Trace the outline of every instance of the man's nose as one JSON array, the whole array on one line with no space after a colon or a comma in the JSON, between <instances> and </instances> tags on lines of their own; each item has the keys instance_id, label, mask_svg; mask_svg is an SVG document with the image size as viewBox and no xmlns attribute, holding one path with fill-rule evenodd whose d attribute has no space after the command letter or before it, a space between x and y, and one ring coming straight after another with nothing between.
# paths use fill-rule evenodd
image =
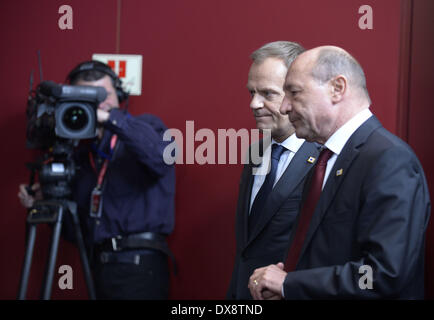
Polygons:
<instances>
[{"instance_id":1,"label":"man's nose","mask_svg":"<svg viewBox=\"0 0 434 320\"><path fill-rule=\"evenodd\" d=\"M250 105L250 108L254 110L256 109L263 108L263 102L260 96L256 93L255 93L252 98Z\"/></svg>"},{"instance_id":2,"label":"man's nose","mask_svg":"<svg viewBox=\"0 0 434 320\"><path fill-rule=\"evenodd\" d=\"M285 96L283 100L279 110L282 115L286 115L291 111L292 107L290 102L288 98Z\"/></svg>"}]
</instances>

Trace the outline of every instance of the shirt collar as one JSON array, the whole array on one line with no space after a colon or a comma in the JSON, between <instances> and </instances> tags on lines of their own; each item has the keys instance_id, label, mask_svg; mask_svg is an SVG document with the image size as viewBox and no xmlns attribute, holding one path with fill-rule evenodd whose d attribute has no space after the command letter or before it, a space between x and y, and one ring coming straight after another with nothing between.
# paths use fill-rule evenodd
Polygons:
<instances>
[{"instance_id":1,"label":"shirt collar","mask_svg":"<svg viewBox=\"0 0 434 320\"><path fill-rule=\"evenodd\" d=\"M373 115L371 111L367 108L357 113L354 117L349 120L342 126L328 139L324 145L335 154L339 155L346 143L354 132L368 119Z\"/></svg>"},{"instance_id":2,"label":"shirt collar","mask_svg":"<svg viewBox=\"0 0 434 320\"><path fill-rule=\"evenodd\" d=\"M294 133L291 135L286 139L283 142L279 143L272 139L272 144L279 144L286 148L286 149L292 151L290 152L296 153L301 146L304 142L306 140L297 138L295 133Z\"/></svg>"}]
</instances>

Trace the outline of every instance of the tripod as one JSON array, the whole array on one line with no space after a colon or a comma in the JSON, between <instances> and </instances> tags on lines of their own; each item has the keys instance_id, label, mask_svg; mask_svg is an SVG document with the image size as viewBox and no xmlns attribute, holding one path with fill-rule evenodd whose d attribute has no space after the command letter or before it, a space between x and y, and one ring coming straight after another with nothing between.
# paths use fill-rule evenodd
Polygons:
<instances>
[{"instance_id":1,"label":"tripod","mask_svg":"<svg viewBox=\"0 0 434 320\"><path fill-rule=\"evenodd\" d=\"M19 289L18 300L25 300L35 241L37 225L44 223L53 225L53 232L49 254L41 294L43 300L50 300L55 265L63 220L65 214L71 214L74 226L76 238L89 296L91 300L95 300L95 290L90 270L89 263L80 226L77 211L77 206L75 202L64 200L42 200L36 202L29 210L27 220L28 229L26 238L27 240L26 249Z\"/></svg>"}]
</instances>

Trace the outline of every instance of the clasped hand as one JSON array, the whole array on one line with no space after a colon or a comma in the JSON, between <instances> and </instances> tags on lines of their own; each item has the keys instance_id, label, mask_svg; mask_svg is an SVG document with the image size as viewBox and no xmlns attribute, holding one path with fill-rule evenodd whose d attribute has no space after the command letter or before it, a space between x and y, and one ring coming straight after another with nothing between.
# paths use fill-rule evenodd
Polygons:
<instances>
[{"instance_id":1,"label":"clasped hand","mask_svg":"<svg viewBox=\"0 0 434 320\"><path fill-rule=\"evenodd\" d=\"M256 269L252 275L249 280L248 289L249 287L252 297L256 300L278 300L282 299L282 290L283 284L287 274L284 270L284 264L280 262L278 264Z\"/></svg>"}]
</instances>

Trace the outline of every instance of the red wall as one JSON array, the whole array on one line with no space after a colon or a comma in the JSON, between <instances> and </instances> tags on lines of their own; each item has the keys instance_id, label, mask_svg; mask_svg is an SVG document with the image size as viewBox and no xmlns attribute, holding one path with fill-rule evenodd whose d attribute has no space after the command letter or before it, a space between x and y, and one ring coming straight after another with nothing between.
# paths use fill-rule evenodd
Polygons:
<instances>
[{"instance_id":1,"label":"red wall","mask_svg":"<svg viewBox=\"0 0 434 320\"><path fill-rule=\"evenodd\" d=\"M85 2L81 1L70 2L74 11L74 29L70 31L63 31L58 28L58 9L66 1L1 1L0 6L0 36L2 47L0 63L2 95L2 106L0 110L0 135L3 141L3 150L1 159L0 206L0 230L0 298L12 299L16 297L24 254L25 210L20 206L17 196L19 183L28 181L28 173L24 163L33 160L32 152L25 150L25 118L26 98L29 86L30 69L35 69L35 83L39 82L36 50L41 49L44 80L51 79L63 82L68 71L74 67L78 61L89 59L92 52L109 52L115 49L115 24L107 24L107 21L116 21L116 1ZM68 243L62 241L57 265L70 264L75 272L74 290L67 291L54 290L54 298L75 298L86 297L84 282L76 249ZM47 226L38 233L32 272L29 285L29 297L38 298L49 242ZM57 284L57 275L54 283Z\"/></svg>"},{"instance_id":2,"label":"red wall","mask_svg":"<svg viewBox=\"0 0 434 320\"><path fill-rule=\"evenodd\" d=\"M365 69L374 112L388 129L395 133L397 120L399 30L400 14L399 2L395 0L380 1L338 0L207 1L197 0L171 1L149 1L129 0L121 2L120 53L143 55L143 78L142 97L131 97L131 110L134 114L149 112L160 116L169 127L178 128L185 133L185 120L195 120L195 129L210 128L216 133L218 128L253 129L255 124L249 108L249 96L245 86L250 63L249 54L264 43L279 40L298 41L308 48L324 44L332 44L344 47L356 56ZM41 49L45 78L61 82L69 70L79 61L90 58L93 53L115 53L117 1L29 1L0 3L0 34L3 42L2 57L0 64L3 76L1 80L3 106L0 110L0 133L5 145L1 165L3 169L0 187L0 225L2 229L0 236L0 298L12 299L16 296L24 250L24 224L25 214L16 197L18 184L29 177L23 163L32 159L32 153L24 149L25 137L25 106L30 70L37 67L36 50ZM171 297L175 299L223 299L230 278L235 250L234 219L241 165L177 165L176 228L169 241L179 264L179 275L172 279ZM62 241L58 264L70 264L75 271L74 290L64 291L54 289L54 299L87 298L77 253L73 246ZM31 279L29 296L36 298L45 260L48 233L45 227L40 238ZM58 27L58 7L64 4L72 5L74 15L74 30L61 31ZM367 4L371 5L374 13L374 30L360 30L358 26L358 7Z\"/></svg>"}]
</instances>

